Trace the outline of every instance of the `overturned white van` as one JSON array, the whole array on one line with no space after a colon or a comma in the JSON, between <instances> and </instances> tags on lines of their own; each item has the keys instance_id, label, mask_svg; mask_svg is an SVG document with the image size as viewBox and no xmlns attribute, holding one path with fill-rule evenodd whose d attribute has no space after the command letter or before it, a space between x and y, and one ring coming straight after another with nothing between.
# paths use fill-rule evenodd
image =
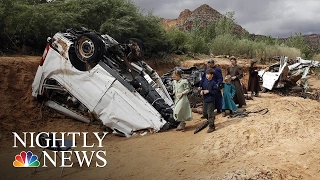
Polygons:
<instances>
[{"instance_id":1,"label":"overturned white van","mask_svg":"<svg viewBox=\"0 0 320 180\"><path fill-rule=\"evenodd\" d=\"M52 108L75 119L88 123L94 121L98 121L109 128L122 134L129 138L136 131L146 129L156 132L162 129L164 130L178 126L173 117L173 108L174 104L170 96L157 73L150 66L140 59L143 48L143 44L137 39L133 38L121 44L108 35L100 35L99 33L85 30L79 31L70 29L65 32L58 32L52 38L48 38L48 42L43 55L32 85L32 96L43 102L47 106Z\"/></svg>"}]
</instances>

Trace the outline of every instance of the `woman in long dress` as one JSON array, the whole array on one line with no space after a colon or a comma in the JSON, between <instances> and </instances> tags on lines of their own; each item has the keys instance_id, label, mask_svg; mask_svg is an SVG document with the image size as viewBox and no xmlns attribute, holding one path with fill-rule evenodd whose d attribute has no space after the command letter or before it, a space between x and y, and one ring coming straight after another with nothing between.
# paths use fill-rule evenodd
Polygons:
<instances>
[{"instance_id":1,"label":"woman in long dress","mask_svg":"<svg viewBox=\"0 0 320 180\"><path fill-rule=\"evenodd\" d=\"M237 65L237 61L235 57L232 56L230 59L231 63L231 65L227 70L227 75L230 75L231 77L231 84L233 84L234 85L236 89L236 93L233 99L234 99L235 104L238 104L239 109L240 108L244 105L246 105L244 94L240 81L240 80L243 76L243 70L241 66Z\"/></svg>"},{"instance_id":2,"label":"woman in long dress","mask_svg":"<svg viewBox=\"0 0 320 180\"><path fill-rule=\"evenodd\" d=\"M259 82L258 69L257 64L256 66L257 61L253 60L250 65L249 70L249 74L248 87L248 91L251 91L251 96L257 96L255 97L259 96L260 86Z\"/></svg>"},{"instance_id":3,"label":"woman in long dress","mask_svg":"<svg viewBox=\"0 0 320 180\"><path fill-rule=\"evenodd\" d=\"M179 131L184 131L186 125L185 121L189 121L193 119L189 101L187 95L188 94L190 90L189 85L187 80L182 78L182 71L178 69L174 71L172 76L174 80L173 83L173 91L175 99L174 98L175 103L174 112L174 119L179 122L180 122L176 130Z\"/></svg>"},{"instance_id":4,"label":"woman in long dress","mask_svg":"<svg viewBox=\"0 0 320 180\"><path fill-rule=\"evenodd\" d=\"M237 107L233 100L233 96L234 97L236 93L236 89L234 85L230 83L231 81L231 76L229 75L228 74L225 78L224 83L222 83L221 87L223 90L223 98L222 107L223 117L227 116L226 115L226 110L229 110L230 112L230 114L232 114L234 110L235 111L239 109Z\"/></svg>"}]
</instances>

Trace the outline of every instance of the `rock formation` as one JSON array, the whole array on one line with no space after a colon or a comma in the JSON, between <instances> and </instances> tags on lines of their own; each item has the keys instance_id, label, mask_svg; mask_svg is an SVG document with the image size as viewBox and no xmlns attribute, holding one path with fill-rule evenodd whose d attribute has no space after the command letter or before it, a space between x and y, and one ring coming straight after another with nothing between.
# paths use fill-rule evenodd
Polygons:
<instances>
[{"instance_id":1,"label":"rock formation","mask_svg":"<svg viewBox=\"0 0 320 180\"><path fill-rule=\"evenodd\" d=\"M192 11L188 9L186 9L180 13L180 14L177 19L163 19L162 21L165 29L172 28L170 27L175 27L182 30L190 30L195 22L200 23L200 26L204 27L223 16L223 15L208 5L204 4ZM303 35L303 36L305 40L308 45L308 49L313 53L316 52L320 52L320 34L312 34L308 35ZM249 33L239 25L235 23L235 27L234 32L239 35L243 33L244 32ZM250 38L255 39L265 37L267 36L263 35L250 34ZM288 38L280 38L284 41Z\"/></svg>"}]
</instances>

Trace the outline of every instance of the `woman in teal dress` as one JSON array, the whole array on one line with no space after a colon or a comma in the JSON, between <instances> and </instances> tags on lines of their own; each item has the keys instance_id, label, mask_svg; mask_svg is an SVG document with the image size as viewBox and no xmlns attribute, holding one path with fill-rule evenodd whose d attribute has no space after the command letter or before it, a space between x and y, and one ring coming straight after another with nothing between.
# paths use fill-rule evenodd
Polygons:
<instances>
[{"instance_id":1,"label":"woman in teal dress","mask_svg":"<svg viewBox=\"0 0 320 180\"><path fill-rule=\"evenodd\" d=\"M232 114L234 110L235 111L239 109L237 107L233 100L233 98L236 93L236 89L234 85L230 83L231 81L231 76L229 75L228 74L225 78L224 82L221 87L223 90L223 101L222 105L223 117L227 116L226 115L226 110L229 110L230 112L230 114Z\"/></svg>"},{"instance_id":2,"label":"woman in teal dress","mask_svg":"<svg viewBox=\"0 0 320 180\"><path fill-rule=\"evenodd\" d=\"M189 101L187 95L188 94L190 90L189 85L187 80L182 78L181 73L182 75L182 70L175 70L172 76L174 80L173 83L173 91L175 99L174 98L175 103L174 112L174 119L179 122L180 122L176 130L180 131L184 131L186 125L185 121L189 121L193 119Z\"/></svg>"}]
</instances>

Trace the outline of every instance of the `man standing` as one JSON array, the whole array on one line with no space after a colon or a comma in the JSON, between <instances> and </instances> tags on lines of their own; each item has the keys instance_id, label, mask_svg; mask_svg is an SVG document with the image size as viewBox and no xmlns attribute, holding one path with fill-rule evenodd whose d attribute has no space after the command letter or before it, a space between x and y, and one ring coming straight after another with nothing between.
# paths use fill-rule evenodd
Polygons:
<instances>
[{"instance_id":1,"label":"man standing","mask_svg":"<svg viewBox=\"0 0 320 180\"><path fill-rule=\"evenodd\" d=\"M215 82L217 86L217 88L219 87L223 80L222 72L220 68L216 66L214 60L210 59L207 63L207 66L204 71L205 72L209 69L211 68L215 71L215 75L214 75L213 79ZM218 90L215 96L215 109L217 109L217 113L220 114L222 111L222 95L220 90ZM202 87L202 84L207 80L206 75L206 73L204 73L202 76L199 87ZM199 89L200 91L200 88Z\"/></svg>"},{"instance_id":2,"label":"man standing","mask_svg":"<svg viewBox=\"0 0 320 180\"><path fill-rule=\"evenodd\" d=\"M244 105L246 105L245 99L242 87L240 81L240 80L243 76L243 70L241 66L237 65L237 61L235 57L233 55L230 59L231 63L231 65L227 70L227 75L230 75L231 77L231 84L233 84L235 86L236 90L236 94L233 99L234 99L235 104L238 104L238 108L240 108Z\"/></svg>"}]
</instances>

